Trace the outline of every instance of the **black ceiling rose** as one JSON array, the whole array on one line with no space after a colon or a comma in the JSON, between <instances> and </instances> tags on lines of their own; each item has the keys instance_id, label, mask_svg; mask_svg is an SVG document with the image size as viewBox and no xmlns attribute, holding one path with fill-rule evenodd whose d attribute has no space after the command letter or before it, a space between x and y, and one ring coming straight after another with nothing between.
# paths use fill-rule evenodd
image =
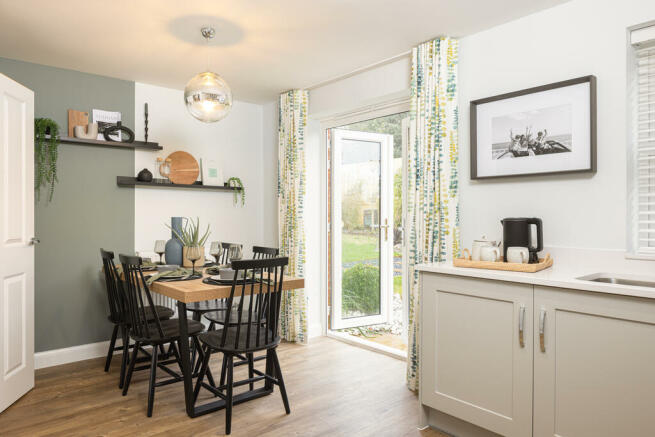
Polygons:
<instances>
[{"instance_id":1,"label":"black ceiling rose","mask_svg":"<svg viewBox=\"0 0 655 437\"><path fill-rule=\"evenodd\" d=\"M121 141L119 142L126 143L130 143L134 142L134 132L130 129L122 125L122 124L119 120L116 125L109 127L105 128L103 134L106 141L113 142L118 142L110 137L110 135L114 134L120 131L125 134L129 138L125 139L123 137L121 134Z\"/></svg>"}]
</instances>

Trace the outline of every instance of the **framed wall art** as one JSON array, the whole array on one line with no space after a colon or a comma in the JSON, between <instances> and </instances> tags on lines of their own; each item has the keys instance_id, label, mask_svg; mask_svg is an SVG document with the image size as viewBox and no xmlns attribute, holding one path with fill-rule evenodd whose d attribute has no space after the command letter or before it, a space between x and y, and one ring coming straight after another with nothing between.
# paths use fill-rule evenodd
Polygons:
<instances>
[{"instance_id":1,"label":"framed wall art","mask_svg":"<svg viewBox=\"0 0 655 437\"><path fill-rule=\"evenodd\" d=\"M470 105L470 151L471 179L481 179L516 176L542 175L596 171L596 76L586 76L578 78L473 101Z\"/></svg>"}]
</instances>

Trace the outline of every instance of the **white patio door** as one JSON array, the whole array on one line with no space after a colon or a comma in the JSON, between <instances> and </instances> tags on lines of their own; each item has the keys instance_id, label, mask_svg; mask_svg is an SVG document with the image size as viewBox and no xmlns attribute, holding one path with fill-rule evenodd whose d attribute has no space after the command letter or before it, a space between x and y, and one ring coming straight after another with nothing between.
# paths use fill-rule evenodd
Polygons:
<instances>
[{"instance_id":1,"label":"white patio door","mask_svg":"<svg viewBox=\"0 0 655 437\"><path fill-rule=\"evenodd\" d=\"M32 91L0 74L0 305L0 411L4 410L34 386L34 185L34 96Z\"/></svg>"},{"instance_id":2,"label":"white patio door","mask_svg":"<svg viewBox=\"0 0 655 437\"><path fill-rule=\"evenodd\" d=\"M338 129L332 129L331 168L332 181L331 198L332 218L331 223L332 247L331 328L337 329L390 322L392 312L393 272L393 135Z\"/></svg>"}]
</instances>

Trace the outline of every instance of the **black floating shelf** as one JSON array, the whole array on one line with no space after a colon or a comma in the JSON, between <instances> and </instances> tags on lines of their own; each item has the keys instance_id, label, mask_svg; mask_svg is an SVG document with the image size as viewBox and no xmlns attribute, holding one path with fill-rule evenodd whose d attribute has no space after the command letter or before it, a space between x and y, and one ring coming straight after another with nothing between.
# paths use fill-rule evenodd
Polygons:
<instances>
[{"instance_id":1,"label":"black floating shelf","mask_svg":"<svg viewBox=\"0 0 655 437\"><path fill-rule=\"evenodd\" d=\"M239 188L231 187L225 185L221 186L205 185L199 182L192 184L176 184L168 182L166 179L155 179L151 182L138 181L135 177L117 176L117 185L120 187L146 187L161 188L165 189L170 188L196 189L201 190L226 191L239 191Z\"/></svg>"},{"instance_id":2,"label":"black floating shelf","mask_svg":"<svg viewBox=\"0 0 655 437\"><path fill-rule=\"evenodd\" d=\"M158 143L152 142L135 141L131 143L115 142L93 139L86 139L66 137L60 137L60 143L67 144L91 146L99 147L122 148L136 149L155 150L161 150L163 149Z\"/></svg>"}]
</instances>

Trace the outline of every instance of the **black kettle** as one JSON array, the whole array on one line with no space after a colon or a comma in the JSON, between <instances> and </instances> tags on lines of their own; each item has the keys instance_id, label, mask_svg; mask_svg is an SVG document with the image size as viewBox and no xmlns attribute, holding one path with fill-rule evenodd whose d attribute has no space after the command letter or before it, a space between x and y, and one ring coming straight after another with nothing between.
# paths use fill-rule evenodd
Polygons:
<instances>
[{"instance_id":1,"label":"black kettle","mask_svg":"<svg viewBox=\"0 0 655 437\"><path fill-rule=\"evenodd\" d=\"M500 220L503 227L503 248L504 260L507 260L507 251L508 247L527 247L529 251L529 263L539 263L538 252L543 250L543 231L542 220L538 218L507 218ZM531 225L535 225L537 234L537 247L531 246Z\"/></svg>"}]
</instances>

